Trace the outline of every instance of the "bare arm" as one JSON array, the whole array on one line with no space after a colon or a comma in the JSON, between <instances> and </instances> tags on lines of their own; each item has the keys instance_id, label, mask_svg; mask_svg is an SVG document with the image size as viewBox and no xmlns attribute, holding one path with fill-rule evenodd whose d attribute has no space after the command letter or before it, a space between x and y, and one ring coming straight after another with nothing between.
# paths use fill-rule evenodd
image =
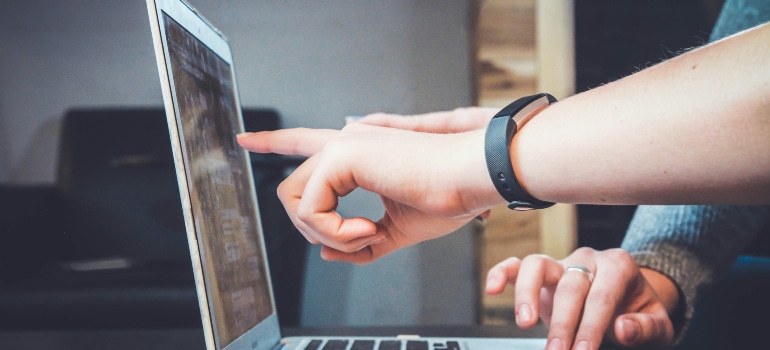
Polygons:
<instances>
[{"instance_id":1,"label":"bare arm","mask_svg":"<svg viewBox=\"0 0 770 350\"><path fill-rule=\"evenodd\" d=\"M558 102L530 119L515 136L510 150L514 169L524 188L538 199L568 203L645 204L769 203L770 195L770 68L770 23L688 53L618 81ZM484 159L484 129L453 133L436 133L382 127L354 123L341 131L296 129L241 135L237 141L249 151L304 155L312 157L280 186L279 196L295 224L311 242L326 244L325 258L367 263L404 246L447 234L488 209L504 202L489 178ZM386 214L377 223L361 218L341 218L336 211L338 199L359 186L382 196Z\"/></svg>"},{"instance_id":2,"label":"bare arm","mask_svg":"<svg viewBox=\"0 0 770 350\"><path fill-rule=\"evenodd\" d=\"M511 151L515 171L526 189L537 198L558 202L612 204L735 203L749 204L766 203L770 198L770 70L770 24L765 24L727 39L692 51L628 77L561 101L530 120L515 137Z\"/></svg>"}]
</instances>

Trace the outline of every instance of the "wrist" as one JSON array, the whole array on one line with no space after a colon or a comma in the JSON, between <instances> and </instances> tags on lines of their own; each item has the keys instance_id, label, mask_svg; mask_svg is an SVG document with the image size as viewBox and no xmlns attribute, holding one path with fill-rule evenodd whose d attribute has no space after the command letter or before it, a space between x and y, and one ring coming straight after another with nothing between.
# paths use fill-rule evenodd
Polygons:
<instances>
[{"instance_id":1,"label":"wrist","mask_svg":"<svg viewBox=\"0 0 770 350\"><path fill-rule=\"evenodd\" d=\"M455 147L452 154L456 156L451 162L454 169L453 176L455 183L455 190L461 197L460 199L468 213L485 211L493 207L508 203L499 194L491 180L488 171L485 156L485 129L479 129L454 135L459 139L452 143Z\"/></svg>"},{"instance_id":2,"label":"wrist","mask_svg":"<svg viewBox=\"0 0 770 350\"><path fill-rule=\"evenodd\" d=\"M557 102L554 97L546 93L541 93L518 99L505 107L492 118L486 130L485 147L485 154L490 178L500 195L509 203L508 208L515 210L527 210L548 208L556 203L536 198L527 191L517 173L515 163L517 164L516 149L514 141L519 131L527 121L551 104Z\"/></svg>"}]
</instances>

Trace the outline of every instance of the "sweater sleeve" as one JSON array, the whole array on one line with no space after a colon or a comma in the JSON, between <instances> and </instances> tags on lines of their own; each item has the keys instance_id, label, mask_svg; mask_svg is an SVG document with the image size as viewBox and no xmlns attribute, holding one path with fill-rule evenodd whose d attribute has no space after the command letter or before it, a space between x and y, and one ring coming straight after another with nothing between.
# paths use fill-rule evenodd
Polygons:
<instances>
[{"instance_id":1,"label":"sweater sleeve","mask_svg":"<svg viewBox=\"0 0 770 350\"><path fill-rule=\"evenodd\" d=\"M683 299L685 325L692 316L695 304L714 282L728 271L734 261L761 229L770 211L770 206L640 206L636 212L621 247L628 251L640 267L646 267L660 272L669 277L678 286Z\"/></svg>"}]
</instances>

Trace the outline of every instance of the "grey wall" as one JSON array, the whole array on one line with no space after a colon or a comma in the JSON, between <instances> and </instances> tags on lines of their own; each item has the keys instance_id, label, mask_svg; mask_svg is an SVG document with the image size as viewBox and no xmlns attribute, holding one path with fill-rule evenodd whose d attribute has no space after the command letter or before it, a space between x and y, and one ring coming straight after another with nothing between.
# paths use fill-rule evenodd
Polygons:
<instances>
[{"instance_id":1,"label":"grey wall","mask_svg":"<svg viewBox=\"0 0 770 350\"><path fill-rule=\"evenodd\" d=\"M242 105L275 107L285 118L285 126L341 128L344 116L374 112L417 113L468 105L472 102L468 5L466 0L389 0L385 1L305 0L189 0L230 38L234 53ZM65 1L28 0L0 2L0 182L19 184L53 183L60 117L69 107L162 105L145 1L97 0ZM309 324L472 323L474 300L472 235L467 232L405 250L366 267L320 262L315 251L309 269L307 304L304 320ZM376 196L357 191L339 208L345 214L378 218L382 209ZM337 283L330 283L322 277L332 277Z\"/></svg>"},{"instance_id":2,"label":"grey wall","mask_svg":"<svg viewBox=\"0 0 770 350\"><path fill-rule=\"evenodd\" d=\"M192 2L228 36L233 46L243 106L269 106L277 108L285 117L286 126L339 127L343 125L343 116L379 111L412 113L451 108L471 104L466 1L410 0L366 1L310 0L262 1L233 0L227 1L200 0ZM2 182L23 183L53 182L56 150L56 119L71 106L158 105L162 103L144 1L61 1L29 0L0 2L0 135Z\"/></svg>"}]
</instances>

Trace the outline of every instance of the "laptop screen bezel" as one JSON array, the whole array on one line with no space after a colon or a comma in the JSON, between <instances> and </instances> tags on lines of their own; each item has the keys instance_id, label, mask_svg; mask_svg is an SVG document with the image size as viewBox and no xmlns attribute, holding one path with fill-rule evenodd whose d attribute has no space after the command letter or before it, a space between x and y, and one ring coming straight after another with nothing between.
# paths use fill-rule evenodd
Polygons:
<instances>
[{"instance_id":1,"label":"laptop screen bezel","mask_svg":"<svg viewBox=\"0 0 770 350\"><path fill-rule=\"evenodd\" d=\"M212 308L204 272L205 265L204 252L198 244L199 234L196 229L192 209L188 177L183 154L183 139L178 104L174 98L173 81L163 18L164 13L180 25L230 65L235 99L237 104L239 132L244 131L232 54L228 41L223 35L191 6L182 0L147 0L153 39L169 129L173 155L179 187L197 291L207 349L271 349L280 341L280 332L269 273L266 277L273 312L268 317L224 347L220 347L214 318L218 316ZM251 187L251 199L254 209L258 207L251 169L249 166L246 175ZM256 227L261 232L261 222L257 211L254 215ZM266 252L264 240L260 239L262 252ZM262 253L263 265L267 267L267 257Z\"/></svg>"}]
</instances>

